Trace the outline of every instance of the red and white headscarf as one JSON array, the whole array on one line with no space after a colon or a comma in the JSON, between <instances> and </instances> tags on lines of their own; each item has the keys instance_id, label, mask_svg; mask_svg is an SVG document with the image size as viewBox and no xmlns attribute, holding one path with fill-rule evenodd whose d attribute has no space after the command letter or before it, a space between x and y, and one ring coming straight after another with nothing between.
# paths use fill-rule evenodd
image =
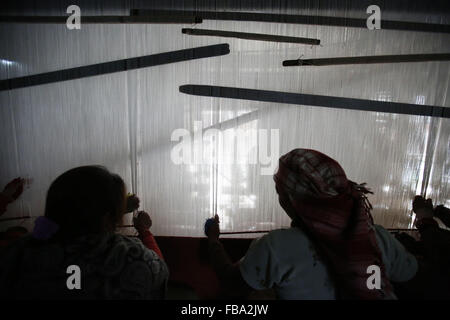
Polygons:
<instances>
[{"instance_id":1,"label":"red and white headscarf","mask_svg":"<svg viewBox=\"0 0 450 320\"><path fill-rule=\"evenodd\" d=\"M373 224L373 220L370 212L372 208L365 195L370 192L363 184L359 185L347 179L344 171L336 161L318 151L305 149L295 149L280 158L278 171L274 176L277 191L280 196L288 197L294 211L295 219L299 219L306 228L318 250L322 255L334 279L339 298L350 299L383 299L392 295L392 287L386 275L381 252L377 244ZM381 290L369 289L367 285L368 274L366 269L371 265L376 265L380 267L381 273Z\"/></svg>"}]
</instances>

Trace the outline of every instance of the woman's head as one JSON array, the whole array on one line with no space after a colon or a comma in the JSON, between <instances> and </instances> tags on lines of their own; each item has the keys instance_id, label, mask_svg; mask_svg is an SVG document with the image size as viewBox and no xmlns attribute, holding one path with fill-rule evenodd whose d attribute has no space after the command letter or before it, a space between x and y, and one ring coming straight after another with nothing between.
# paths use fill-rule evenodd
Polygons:
<instances>
[{"instance_id":1,"label":"woman's head","mask_svg":"<svg viewBox=\"0 0 450 320\"><path fill-rule=\"evenodd\" d=\"M280 158L278 171L274 177L277 191L280 196L288 194L293 197L306 200L319 199L327 199L345 193L349 190L349 182L343 169L336 161L324 154L314 150L304 149L295 149Z\"/></svg>"},{"instance_id":2,"label":"woman's head","mask_svg":"<svg viewBox=\"0 0 450 320\"><path fill-rule=\"evenodd\" d=\"M343 169L336 161L324 154L314 150L304 149L294 149L280 158L279 163L279 168L274 177L275 182L280 204L291 219L294 220L299 219L298 212L303 211L301 207L305 206L312 207L323 206L327 204L334 205L334 200L343 197L348 196L351 191L352 182L348 180Z\"/></svg>"},{"instance_id":3,"label":"woman's head","mask_svg":"<svg viewBox=\"0 0 450 320\"><path fill-rule=\"evenodd\" d=\"M69 170L58 177L51 185L47 193L45 212L45 216L55 222L59 227L56 237L61 238L68 239L83 235L92 234L100 234L114 231L117 224L119 224L125 211L125 185L121 177L115 174L110 173L106 168L99 166L83 166Z\"/></svg>"},{"instance_id":4,"label":"woman's head","mask_svg":"<svg viewBox=\"0 0 450 320\"><path fill-rule=\"evenodd\" d=\"M380 298L392 292L392 288L386 276L385 269L381 262L382 256L377 244L370 211L371 207L365 195L370 192L363 186L348 180L342 167L334 160L318 151L305 149L295 149L280 158L279 168L274 178L279 199L281 205L293 221L293 226L297 226L304 230L313 242L321 257L325 260L337 286L340 297L353 298ZM365 276L368 265L372 265L376 261L381 266L384 284L382 290L372 291L367 289Z\"/></svg>"}]
</instances>

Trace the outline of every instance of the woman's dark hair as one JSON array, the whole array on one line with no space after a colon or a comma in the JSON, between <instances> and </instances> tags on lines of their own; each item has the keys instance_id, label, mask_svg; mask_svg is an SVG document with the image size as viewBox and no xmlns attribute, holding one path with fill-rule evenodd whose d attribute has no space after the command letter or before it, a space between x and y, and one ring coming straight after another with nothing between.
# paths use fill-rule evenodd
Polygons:
<instances>
[{"instance_id":1,"label":"woman's dark hair","mask_svg":"<svg viewBox=\"0 0 450 320\"><path fill-rule=\"evenodd\" d=\"M83 166L69 170L58 177L51 185L47 193L45 212L45 216L55 222L60 227L54 237L61 239L71 239L80 236L90 234L99 234L113 232L120 221L125 211L125 185L121 177L115 174L110 173L106 168L99 166Z\"/></svg>"}]
</instances>

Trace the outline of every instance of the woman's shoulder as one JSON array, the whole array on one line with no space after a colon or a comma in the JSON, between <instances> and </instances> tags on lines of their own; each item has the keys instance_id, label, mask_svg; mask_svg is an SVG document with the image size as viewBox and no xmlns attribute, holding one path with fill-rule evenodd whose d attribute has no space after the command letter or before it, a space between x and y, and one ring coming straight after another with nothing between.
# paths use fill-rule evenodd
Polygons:
<instances>
[{"instance_id":1,"label":"woman's shoulder","mask_svg":"<svg viewBox=\"0 0 450 320\"><path fill-rule=\"evenodd\" d=\"M300 247L309 245L309 240L306 236L301 229L293 227L286 228L282 228L271 231L260 238L256 239L255 242L264 243L268 245L272 248L277 250L283 248L285 249L292 246L295 242L297 250Z\"/></svg>"},{"instance_id":2,"label":"woman's shoulder","mask_svg":"<svg viewBox=\"0 0 450 320\"><path fill-rule=\"evenodd\" d=\"M378 245L382 251L388 251L396 240L394 236L386 229L383 226L375 224L373 226L374 229L377 242Z\"/></svg>"},{"instance_id":3,"label":"woman's shoulder","mask_svg":"<svg viewBox=\"0 0 450 320\"><path fill-rule=\"evenodd\" d=\"M302 230L298 228L294 227L285 227L287 228L282 228L270 231L270 232L265 235L266 238L280 241L284 241L284 240L293 238L300 239L306 239L306 236Z\"/></svg>"},{"instance_id":4,"label":"woman's shoulder","mask_svg":"<svg viewBox=\"0 0 450 320\"><path fill-rule=\"evenodd\" d=\"M138 238L134 237L127 236L119 234L114 234L111 243L111 250L114 251L120 252L127 255L129 259L137 259L142 260L146 262L149 262L153 260L161 260L157 254L153 251L144 246L142 242Z\"/></svg>"},{"instance_id":5,"label":"woman's shoulder","mask_svg":"<svg viewBox=\"0 0 450 320\"><path fill-rule=\"evenodd\" d=\"M117 297L124 298L162 298L165 294L165 288L169 273L167 266L163 260L153 251L145 247L139 239L116 234L114 237L114 243L109 256L104 265L105 272L116 270L120 285Z\"/></svg>"}]
</instances>

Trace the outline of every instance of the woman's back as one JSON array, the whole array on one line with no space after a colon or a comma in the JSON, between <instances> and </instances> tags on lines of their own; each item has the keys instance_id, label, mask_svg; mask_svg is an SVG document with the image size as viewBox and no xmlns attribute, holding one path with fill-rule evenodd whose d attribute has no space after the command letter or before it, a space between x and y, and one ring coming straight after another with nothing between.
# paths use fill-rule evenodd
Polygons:
<instances>
[{"instance_id":1,"label":"woman's back","mask_svg":"<svg viewBox=\"0 0 450 320\"><path fill-rule=\"evenodd\" d=\"M10 299L158 299L164 298L168 273L167 266L155 252L144 247L140 241L117 234L109 233L105 235L93 235L79 237L68 244L63 245L55 241L42 241L34 239L30 236L24 237L0 253L0 297ZM81 289L69 289L67 283L73 272L67 272L70 265L77 265L80 269Z\"/></svg>"},{"instance_id":2,"label":"woman's back","mask_svg":"<svg viewBox=\"0 0 450 320\"><path fill-rule=\"evenodd\" d=\"M252 243L246 255L241 261L240 266L242 277L251 287L259 289L274 288L279 299L298 300L309 299L328 300L335 299L336 295L333 283L323 262L318 255L313 244L299 227L273 231ZM412 278L417 270L417 262L389 232L380 226L375 226L376 239L382 255L388 278L393 281L406 281Z\"/></svg>"}]
</instances>

